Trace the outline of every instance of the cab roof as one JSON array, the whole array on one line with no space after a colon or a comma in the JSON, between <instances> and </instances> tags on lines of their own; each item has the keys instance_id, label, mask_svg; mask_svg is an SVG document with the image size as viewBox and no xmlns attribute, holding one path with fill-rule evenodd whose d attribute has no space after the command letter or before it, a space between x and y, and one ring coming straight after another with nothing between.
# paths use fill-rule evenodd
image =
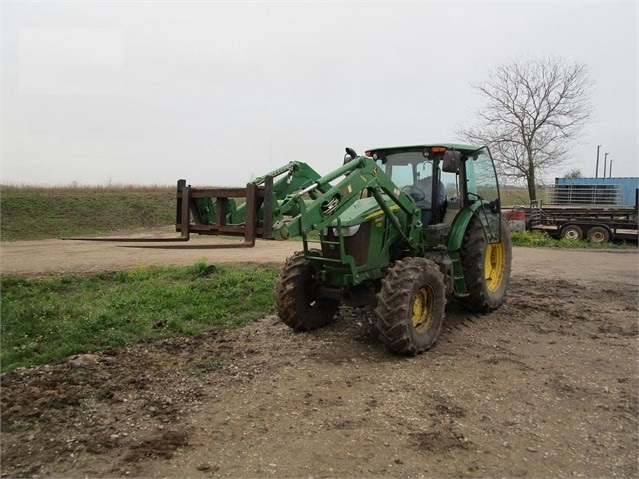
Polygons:
<instances>
[{"instance_id":1,"label":"cab roof","mask_svg":"<svg viewBox=\"0 0 639 479\"><path fill-rule=\"evenodd\" d=\"M387 154L393 152L421 151L435 147L444 147L447 149L452 149L466 153L471 153L483 147L481 146L458 143L432 143L428 144L414 145L404 146L382 147L378 148L368 149L366 152L367 156L370 154L382 152Z\"/></svg>"}]
</instances>

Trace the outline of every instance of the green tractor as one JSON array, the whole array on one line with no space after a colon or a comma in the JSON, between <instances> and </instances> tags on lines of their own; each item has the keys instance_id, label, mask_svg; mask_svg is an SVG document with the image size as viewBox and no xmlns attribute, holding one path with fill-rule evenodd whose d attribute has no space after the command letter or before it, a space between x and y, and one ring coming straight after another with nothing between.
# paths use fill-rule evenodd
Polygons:
<instances>
[{"instance_id":1,"label":"green tractor","mask_svg":"<svg viewBox=\"0 0 639 479\"><path fill-rule=\"evenodd\" d=\"M489 148L458 144L433 144L372 149L361 156L347 147L343 165L323 177L305 163L293 162L249 183L246 188L192 188L183 180L178 181L176 227L180 238L161 238L156 241L188 241L190 234L245 236L243 243L196 246L213 248L255 245L255 238L284 239L301 236L303 249L287 259L275 287L277 312L284 323L295 330L308 331L332 323L341 304L359 307L369 305L375 307L375 323L381 339L391 351L414 356L425 351L435 343L441 330L447 299L452 298L471 312L488 313L501 305L509 282L512 256L509 228L501 216L499 189L494 165Z\"/></svg>"},{"instance_id":2,"label":"green tractor","mask_svg":"<svg viewBox=\"0 0 639 479\"><path fill-rule=\"evenodd\" d=\"M412 355L428 350L436 341L442 326L447 299L452 297L469 311L485 313L501 306L509 281L512 255L509 229L501 217L498 183L489 149L457 144L437 144L373 149L360 158L350 150L343 171L337 170L336 176L344 174L344 178L330 189L325 187L334 174L314 183L325 191L318 199L304 200L299 194L291 196L280 205L285 212L292 201L299 206L300 213L283 223L286 234L302 235L304 248L287 260L276 286L277 315L290 327L297 330L312 330L332 322L340 303L354 306L375 305L375 322L382 341L394 352ZM311 230L319 232L319 239L310 239Z\"/></svg>"}]
</instances>

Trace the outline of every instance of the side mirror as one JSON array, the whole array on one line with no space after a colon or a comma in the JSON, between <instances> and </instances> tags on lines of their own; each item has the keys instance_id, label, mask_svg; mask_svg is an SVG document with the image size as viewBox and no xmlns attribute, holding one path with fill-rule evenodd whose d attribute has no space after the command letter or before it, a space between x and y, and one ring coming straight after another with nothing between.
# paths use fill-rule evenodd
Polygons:
<instances>
[{"instance_id":1,"label":"side mirror","mask_svg":"<svg viewBox=\"0 0 639 479\"><path fill-rule=\"evenodd\" d=\"M461 161L461 152L454 150L446 150L444 153L444 157L442 163L442 170L445 172L455 173L459 172L460 165Z\"/></svg>"}]
</instances>

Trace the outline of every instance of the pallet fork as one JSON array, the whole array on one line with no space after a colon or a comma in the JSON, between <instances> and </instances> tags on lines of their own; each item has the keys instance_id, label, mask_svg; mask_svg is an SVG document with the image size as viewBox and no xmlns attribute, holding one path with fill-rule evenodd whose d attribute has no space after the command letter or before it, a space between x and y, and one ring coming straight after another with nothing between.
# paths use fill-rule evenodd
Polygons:
<instances>
[{"instance_id":1,"label":"pallet fork","mask_svg":"<svg viewBox=\"0 0 639 479\"><path fill-rule=\"evenodd\" d=\"M145 248L180 249L250 248L255 246L256 238L272 239L273 196L273 176L265 176L262 186L251 182L244 188L226 188L222 187L208 188L195 188L186 184L186 180L182 179L177 182L176 230L181 235L177 237L162 237L158 238L140 237L129 238L121 237L69 237L61 239L72 240L131 243L176 243L189 241L191 234L235 236L244 237L243 242L189 245L175 244L122 246ZM245 198L244 222L239 223L229 223L227 215L229 200L236 198ZM198 199L210 199L215 209L213 222L209 221L203 213ZM258 215L263 218L258 225Z\"/></svg>"}]
</instances>

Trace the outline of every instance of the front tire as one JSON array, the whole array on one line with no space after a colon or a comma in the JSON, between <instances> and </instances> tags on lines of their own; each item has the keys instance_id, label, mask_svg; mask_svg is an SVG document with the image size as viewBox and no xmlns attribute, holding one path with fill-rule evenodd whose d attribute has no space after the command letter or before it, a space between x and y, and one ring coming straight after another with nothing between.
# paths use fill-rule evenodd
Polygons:
<instances>
[{"instance_id":1,"label":"front tire","mask_svg":"<svg viewBox=\"0 0 639 479\"><path fill-rule=\"evenodd\" d=\"M276 284L276 306L278 314L284 323L295 330L308 331L320 328L332 322L339 305L337 300L317 297L316 292L317 282L315 276L316 271L310 261L306 259L303 252L297 252L287 259Z\"/></svg>"},{"instance_id":2,"label":"front tire","mask_svg":"<svg viewBox=\"0 0 639 479\"><path fill-rule=\"evenodd\" d=\"M474 215L467 227L460 252L461 264L467 289L468 296L458 298L458 302L465 308L472 312L487 313L499 307L502 303L509 283L512 260L512 249L510 232L505 221L500 217L500 243L488 243L484 229L479 219Z\"/></svg>"},{"instance_id":3,"label":"front tire","mask_svg":"<svg viewBox=\"0 0 639 479\"><path fill-rule=\"evenodd\" d=\"M438 266L433 262L424 258L411 257L399 260L390 268L387 275L383 280L376 307L376 326L380 333L380 338L390 350L400 354L415 355L430 349L439 336L445 312L446 292L443 276Z\"/></svg>"}]
</instances>

